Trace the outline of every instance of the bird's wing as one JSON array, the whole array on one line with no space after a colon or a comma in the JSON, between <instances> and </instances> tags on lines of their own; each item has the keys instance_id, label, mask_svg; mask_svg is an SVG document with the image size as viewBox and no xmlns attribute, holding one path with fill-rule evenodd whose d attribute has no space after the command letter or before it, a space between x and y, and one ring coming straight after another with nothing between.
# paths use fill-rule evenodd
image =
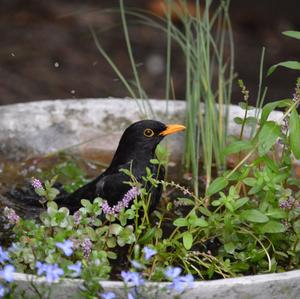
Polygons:
<instances>
[{"instance_id":1,"label":"bird's wing","mask_svg":"<svg viewBox=\"0 0 300 299\"><path fill-rule=\"evenodd\" d=\"M127 182L131 180L130 179L126 174L119 172L118 173L114 173L107 175L100 180L96 183L96 195L108 201L109 205L111 206L116 205L118 201L122 200L122 199L125 194L131 187Z\"/></svg>"}]
</instances>

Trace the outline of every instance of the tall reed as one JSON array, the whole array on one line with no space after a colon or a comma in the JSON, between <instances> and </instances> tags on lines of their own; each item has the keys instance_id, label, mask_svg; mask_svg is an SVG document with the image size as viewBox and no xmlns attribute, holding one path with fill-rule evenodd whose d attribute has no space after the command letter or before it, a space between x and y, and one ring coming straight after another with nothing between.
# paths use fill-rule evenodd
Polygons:
<instances>
[{"instance_id":1,"label":"tall reed","mask_svg":"<svg viewBox=\"0 0 300 299\"><path fill-rule=\"evenodd\" d=\"M233 66L234 58L234 49L232 31L228 10L230 1L195 0L195 11L190 11L187 0L166 1L168 9L166 15L167 31L166 29L167 38L178 44L182 49L185 65L186 95L186 121L187 127L185 145L185 168L192 171L194 179L194 191L198 195L199 159L203 160L204 171L206 179L206 185L208 188L212 175L212 169L214 162L217 169L221 171L226 168L224 150L226 139L228 112L228 105L231 99L232 83L234 76ZM172 22L170 10L181 20L184 29L182 30ZM168 57L170 56L168 42Z\"/></svg>"},{"instance_id":2,"label":"tall reed","mask_svg":"<svg viewBox=\"0 0 300 299\"><path fill-rule=\"evenodd\" d=\"M112 67L132 97L147 99L147 92L143 90L135 64L128 31L126 16L134 17L138 23L146 25L162 31L166 34L166 83L165 98L170 99L170 93L173 89L172 82L172 47L175 43L181 48L185 67L186 128L184 164L185 169L193 172L194 192L198 195L198 176L204 174L206 178L206 186L208 187L212 178L212 169L214 165L220 172L226 168L224 152L226 141L228 110L228 105L231 99L232 83L234 76L233 66L234 60L234 49L232 31L229 15L230 0L195 0L194 10L190 11L187 0L165 0L164 4L165 14L162 18L147 11L138 9L125 10L123 0L120 0L120 10L123 29L129 57L135 81L133 84L126 80L101 46L94 31L93 34L97 47ZM182 23L183 28L173 21L174 14ZM141 109L149 108L150 102L146 100ZM200 157L203 162L203 173L199 168Z\"/></svg>"}]
</instances>

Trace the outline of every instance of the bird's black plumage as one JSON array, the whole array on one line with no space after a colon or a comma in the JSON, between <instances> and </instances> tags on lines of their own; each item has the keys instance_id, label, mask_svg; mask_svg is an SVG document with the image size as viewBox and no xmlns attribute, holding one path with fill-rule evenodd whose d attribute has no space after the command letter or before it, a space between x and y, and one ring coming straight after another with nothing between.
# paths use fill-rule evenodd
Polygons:
<instances>
[{"instance_id":1,"label":"bird's black plumage","mask_svg":"<svg viewBox=\"0 0 300 299\"><path fill-rule=\"evenodd\" d=\"M131 179L120 169L129 169L139 183L144 184L142 177L146 175L146 167L150 169L154 177L161 181L164 177L165 173L164 167L149 163L151 159L155 158L155 151L157 146L166 135L171 134L184 129L184 126L176 125L166 125L161 122L153 120L143 120L132 124L125 130L121 138L117 149L109 167L101 174L93 180L67 196L61 195L55 200L59 206L66 206L72 214L81 207L81 199L85 199L92 200L98 196L106 200L111 207L123 198L124 194L131 188L129 184L125 184ZM162 190L160 184L157 188L151 187L151 194L150 211L154 209L160 199ZM143 186L147 188L150 186Z\"/></svg>"}]
</instances>

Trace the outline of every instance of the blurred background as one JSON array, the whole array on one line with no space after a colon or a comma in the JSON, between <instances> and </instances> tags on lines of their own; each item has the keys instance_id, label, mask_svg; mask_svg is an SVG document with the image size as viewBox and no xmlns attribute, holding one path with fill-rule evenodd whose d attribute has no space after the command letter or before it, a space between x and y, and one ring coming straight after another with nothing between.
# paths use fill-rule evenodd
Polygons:
<instances>
[{"instance_id":1,"label":"blurred background","mask_svg":"<svg viewBox=\"0 0 300 299\"><path fill-rule=\"evenodd\" d=\"M119 1L113 0L50 0L0 0L0 105L22 102L51 99L122 97L128 96L127 92L116 78L116 75L97 49L89 28L95 28L101 44L125 76L129 79L133 77L127 52L119 13L103 13L104 8L118 8ZM300 30L300 0L291 0L287 1L275 0L246 1L232 0L230 10L235 43L235 70L239 78L243 79L250 92L250 100L255 101L257 93L259 64L262 47L266 47L265 70L271 65L284 60L300 60L300 41L283 36L281 32L287 30ZM145 26L135 24L128 19L130 37L142 84L151 98L163 98L165 93L165 75L166 39L163 33ZM297 72L280 69L264 82L269 88L266 101L274 100L291 96L294 88ZM172 76L177 100L185 98L185 71L179 50L175 45L172 50ZM144 9L152 13L160 14L159 7L160 0L125 0L126 8L134 7ZM239 102L242 98L238 85L235 81L233 91L233 102ZM195 1L189 1L192 9Z\"/></svg>"}]
</instances>

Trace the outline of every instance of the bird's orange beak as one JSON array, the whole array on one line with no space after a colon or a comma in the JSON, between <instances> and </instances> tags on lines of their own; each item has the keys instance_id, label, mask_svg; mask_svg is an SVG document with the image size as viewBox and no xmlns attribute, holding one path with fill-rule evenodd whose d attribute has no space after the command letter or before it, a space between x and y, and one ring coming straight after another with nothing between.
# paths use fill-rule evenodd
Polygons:
<instances>
[{"instance_id":1,"label":"bird's orange beak","mask_svg":"<svg viewBox=\"0 0 300 299\"><path fill-rule=\"evenodd\" d=\"M171 125L167 125L165 130L160 133L159 135L165 136L168 135L173 134L180 131L185 130L186 127L182 125L176 124L169 124Z\"/></svg>"}]
</instances>

